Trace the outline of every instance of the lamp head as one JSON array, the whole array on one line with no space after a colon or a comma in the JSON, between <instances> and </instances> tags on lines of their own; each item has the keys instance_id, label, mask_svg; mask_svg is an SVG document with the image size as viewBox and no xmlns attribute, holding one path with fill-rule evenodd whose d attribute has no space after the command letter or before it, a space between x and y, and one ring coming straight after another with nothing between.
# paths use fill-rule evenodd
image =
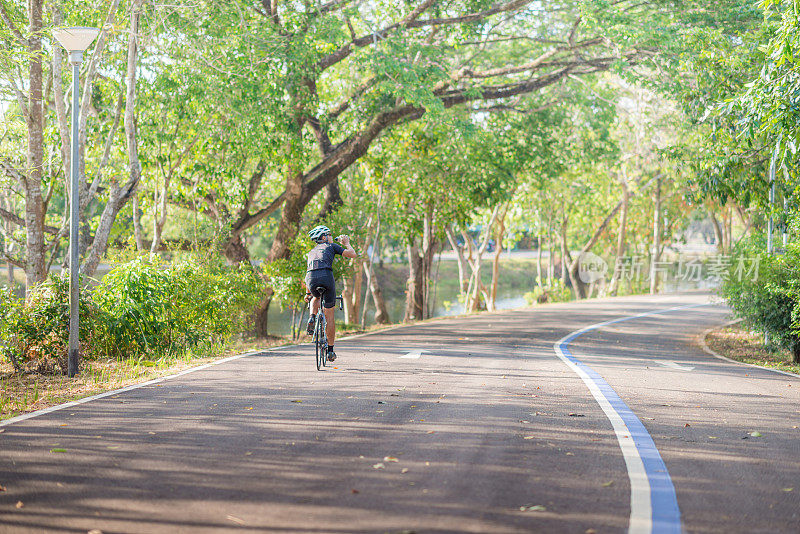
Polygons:
<instances>
[{"instance_id":1,"label":"lamp head","mask_svg":"<svg viewBox=\"0 0 800 534\"><path fill-rule=\"evenodd\" d=\"M54 38L70 53L70 59L71 63L79 63L82 58L82 53L91 45L101 30L91 27L70 27L56 30L53 33Z\"/></svg>"}]
</instances>

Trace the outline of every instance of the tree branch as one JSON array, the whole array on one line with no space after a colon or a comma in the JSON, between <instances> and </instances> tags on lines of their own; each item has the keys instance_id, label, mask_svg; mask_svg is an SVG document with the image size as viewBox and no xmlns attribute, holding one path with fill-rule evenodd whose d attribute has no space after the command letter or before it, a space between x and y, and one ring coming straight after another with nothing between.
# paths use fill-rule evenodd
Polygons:
<instances>
[{"instance_id":1,"label":"tree branch","mask_svg":"<svg viewBox=\"0 0 800 534\"><path fill-rule=\"evenodd\" d=\"M417 28L464 23L478 21L498 13L515 10L532 2L532 0L515 0L505 3L498 3L486 10L457 17L418 20L419 16L432 5L434 1L426 0L421 6L413 11L401 21L390 25L382 29L352 40L342 47L322 58L318 64L319 72L323 71L347 58L357 48L361 48L371 45L379 36L382 41L387 34L401 28L412 29Z\"/></svg>"},{"instance_id":2,"label":"tree branch","mask_svg":"<svg viewBox=\"0 0 800 534\"><path fill-rule=\"evenodd\" d=\"M25 175L19 170L15 167L6 159L2 158L0 161L0 170L7 176L16 180L25 189L27 182Z\"/></svg>"},{"instance_id":3,"label":"tree branch","mask_svg":"<svg viewBox=\"0 0 800 534\"><path fill-rule=\"evenodd\" d=\"M0 217L22 228L26 228L26 221L22 218L11 212L1 207L0 208ZM58 229L54 227L45 225L43 228L46 233L54 235L58 233Z\"/></svg>"},{"instance_id":4,"label":"tree branch","mask_svg":"<svg viewBox=\"0 0 800 534\"><path fill-rule=\"evenodd\" d=\"M19 30L13 22L10 17L2 3L0 3L0 17L12 33L20 46L27 49L27 43L23 36Z\"/></svg>"},{"instance_id":5,"label":"tree branch","mask_svg":"<svg viewBox=\"0 0 800 534\"><path fill-rule=\"evenodd\" d=\"M9 255L6 251L2 251L2 258L8 263L20 269L25 269L25 265L24 262Z\"/></svg>"}]
</instances>

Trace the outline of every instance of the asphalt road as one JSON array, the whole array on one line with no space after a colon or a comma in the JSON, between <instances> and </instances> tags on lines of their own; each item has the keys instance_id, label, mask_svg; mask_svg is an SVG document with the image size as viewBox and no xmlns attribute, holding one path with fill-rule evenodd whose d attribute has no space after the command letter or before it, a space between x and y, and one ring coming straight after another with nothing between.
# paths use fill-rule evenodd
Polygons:
<instances>
[{"instance_id":1,"label":"asphalt road","mask_svg":"<svg viewBox=\"0 0 800 534\"><path fill-rule=\"evenodd\" d=\"M658 532L800 532L800 379L716 359L697 347L698 334L727 320L727 311L700 293L584 302L434 321L337 342L336 367L317 373L309 344L246 356L171 379L3 426L0 444L0 532L211 532L236 531L296 533L413 532ZM620 318L624 320L574 334L585 327ZM615 413L626 423L614 427Z\"/></svg>"}]
</instances>

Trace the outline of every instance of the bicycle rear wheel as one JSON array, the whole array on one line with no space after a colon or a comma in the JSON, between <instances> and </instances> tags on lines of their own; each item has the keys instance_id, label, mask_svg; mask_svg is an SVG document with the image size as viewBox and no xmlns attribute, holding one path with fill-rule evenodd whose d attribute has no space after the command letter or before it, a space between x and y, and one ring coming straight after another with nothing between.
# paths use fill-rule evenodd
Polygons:
<instances>
[{"instance_id":1,"label":"bicycle rear wheel","mask_svg":"<svg viewBox=\"0 0 800 534\"><path fill-rule=\"evenodd\" d=\"M328 362L327 357L328 345L326 331L326 321L323 315L323 318L320 322L320 338L321 342L320 345L321 349L322 366L326 367Z\"/></svg>"},{"instance_id":2,"label":"bicycle rear wheel","mask_svg":"<svg viewBox=\"0 0 800 534\"><path fill-rule=\"evenodd\" d=\"M316 365L318 372L325 365L326 353L327 348L325 347L324 320L323 318L318 317L316 321L314 338L316 354Z\"/></svg>"}]
</instances>

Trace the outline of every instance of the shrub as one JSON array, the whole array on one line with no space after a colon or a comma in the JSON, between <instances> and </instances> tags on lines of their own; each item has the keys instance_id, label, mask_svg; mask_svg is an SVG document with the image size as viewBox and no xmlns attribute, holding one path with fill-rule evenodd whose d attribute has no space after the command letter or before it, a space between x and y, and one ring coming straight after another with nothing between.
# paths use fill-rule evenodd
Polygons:
<instances>
[{"instance_id":1,"label":"shrub","mask_svg":"<svg viewBox=\"0 0 800 534\"><path fill-rule=\"evenodd\" d=\"M789 246L783 254L770 255L757 251L751 242L740 247L732 259L729 271L720 288L720 294L738 317L743 319L746 325L753 329L769 333L772 343L792 350L794 362L800 363L800 245L794 244ZM753 268L752 273L748 271L748 267Z\"/></svg>"},{"instance_id":2,"label":"shrub","mask_svg":"<svg viewBox=\"0 0 800 534\"><path fill-rule=\"evenodd\" d=\"M102 280L95 292L95 300L106 315L110 343L105 352L121 357L174 355L182 353L204 341L224 342L234 333L242 330L252 314L253 309L262 292L261 281L249 266L230 268L224 266L219 258L213 256L205 261L185 260L165 268L160 265L157 257L142 257L115 267Z\"/></svg>"},{"instance_id":3,"label":"shrub","mask_svg":"<svg viewBox=\"0 0 800 534\"><path fill-rule=\"evenodd\" d=\"M526 301L529 306L551 302L566 302L572 300L573 295L571 289L565 286L560 278L554 278L551 282L549 287L545 285L544 290L537 285L532 291L527 292L523 295Z\"/></svg>"},{"instance_id":4,"label":"shrub","mask_svg":"<svg viewBox=\"0 0 800 534\"><path fill-rule=\"evenodd\" d=\"M51 274L45 281L31 289L26 300L16 298L10 292L5 294L0 302L0 339L3 345L2 353L12 364L16 371L45 373L66 372L69 335L69 281L66 275ZM79 328L81 342L80 353L82 358L95 358L104 344L105 331L102 314L91 300L90 292L83 290L80 295L79 306L80 321Z\"/></svg>"}]
</instances>

